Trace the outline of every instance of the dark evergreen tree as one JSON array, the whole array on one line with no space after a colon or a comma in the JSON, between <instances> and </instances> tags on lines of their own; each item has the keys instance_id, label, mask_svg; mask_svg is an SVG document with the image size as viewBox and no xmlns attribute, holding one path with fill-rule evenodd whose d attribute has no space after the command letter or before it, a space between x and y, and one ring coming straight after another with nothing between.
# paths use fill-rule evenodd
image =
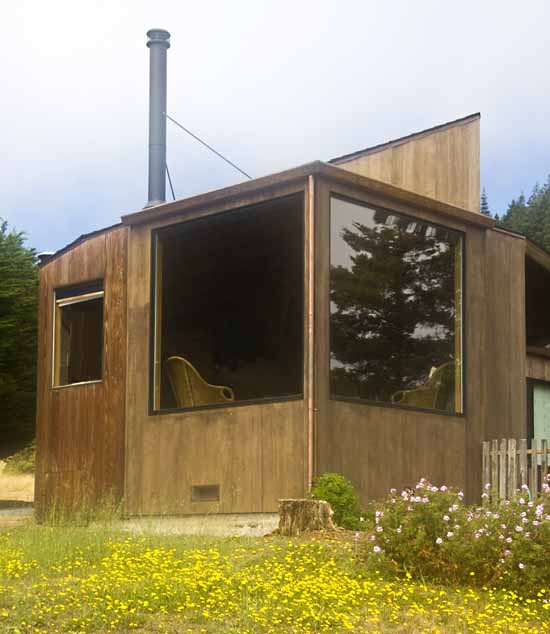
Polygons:
<instances>
[{"instance_id":1,"label":"dark evergreen tree","mask_svg":"<svg viewBox=\"0 0 550 634\"><path fill-rule=\"evenodd\" d=\"M489 206L488 199L485 188L483 188L481 196L480 205L480 210L482 214L490 217L491 216L491 212Z\"/></svg>"},{"instance_id":2,"label":"dark evergreen tree","mask_svg":"<svg viewBox=\"0 0 550 634\"><path fill-rule=\"evenodd\" d=\"M34 426L36 358L37 303L38 276L35 251L25 246L23 233L8 230L7 222L0 220L0 439L5 440L17 439L26 440L32 437Z\"/></svg>"},{"instance_id":3,"label":"dark evergreen tree","mask_svg":"<svg viewBox=\"0 0 550 634\"><path fill-rule=\"evenodd\" d=\"M396 391L416 387L425 381L431 368L449 361L454 353L455 281L455 252L446 238L448 233L401 217L393 227L385 224L388 212L377 211L375 217L377 224L371 227L354 221L353 228L343 228L341 236L350 249L351 266L332 266L331 271L331 380L333 393L384 401L388 401Z\"/></svg>"},{"instance_id":4,"label":"dark evergreen tree","mask_svg":"<svg viewBox=\"0 0 550 634\"><path fill-rule=\"evenodd\" d=\"M536 184L528 200L522 193L517 200L512 200L508 207L507 211L500 221L500 225L523 234L550 252L550 175L545 185Z\"/></svg>"}]
</instances>

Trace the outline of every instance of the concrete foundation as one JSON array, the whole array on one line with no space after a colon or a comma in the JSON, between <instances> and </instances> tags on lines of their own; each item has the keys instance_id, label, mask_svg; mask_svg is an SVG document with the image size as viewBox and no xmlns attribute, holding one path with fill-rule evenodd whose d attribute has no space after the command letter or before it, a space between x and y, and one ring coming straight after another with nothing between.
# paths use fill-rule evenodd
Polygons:
<instances>
[{"instance_id":1,"label":"concrete foundation","mask_svg":"<svg viewBox=\"0 0 550 634\"><path fill-rule=\"evenodd\" d=\"M150 534L210 536L219 537L244 536L259 537L269 534L278 527L279 517L277 513L258 513L256 514L224 514L198 515L179 517L159 517L133 518L126 520L122 523L123 529L134 534Z\"/></svg>"}]
</instances>

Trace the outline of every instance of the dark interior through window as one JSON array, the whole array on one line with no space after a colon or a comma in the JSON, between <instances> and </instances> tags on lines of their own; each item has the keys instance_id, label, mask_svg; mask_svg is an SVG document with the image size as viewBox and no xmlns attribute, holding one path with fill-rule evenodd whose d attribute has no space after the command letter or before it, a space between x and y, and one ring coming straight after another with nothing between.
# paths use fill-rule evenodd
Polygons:
<instances>
[{"instance_id":1,"label":"dark interior through window","mask_svg":"<svg viewBox=\"0 0 550 634\"><path fill-rule=\"evenodd\" d=\"M102 286L94 285L93 287L64 289L56 292L54 385L60 386L102 379L103 351L103 310L104 300Z\"/></svg>"},{"instance_id":2,"label":"dark interior through window","mask_svg":"<svg viewBox=\"0 0 550 634\"><path fill-rule=\"evenodd\" d=\"M153 397L155 409L191 407L297 395L302 392L303 318L303 198L301 194L270 201L236 211L228 212L166 228L156 233L156 283L155 296L156 314L154 393Z\"/></svg>"},{"instance_id":3,"label":"dark interior through window","mask_svg":"<svg viewBox=\"0 0 550 634\"><path fill-rule=\"evenodd\" d=\"M531 352L550 355L550 272L531 258L526 258L525 266L526 318L526 343Z\"/></svg>"}]
</instances>

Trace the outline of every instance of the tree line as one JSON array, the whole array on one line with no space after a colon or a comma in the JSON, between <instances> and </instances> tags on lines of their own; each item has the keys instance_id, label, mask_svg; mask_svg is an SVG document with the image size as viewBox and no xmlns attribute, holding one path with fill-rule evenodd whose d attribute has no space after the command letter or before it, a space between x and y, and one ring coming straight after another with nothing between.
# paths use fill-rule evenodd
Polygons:
<instances>
[{"instance_id":1,"label":"tree line","mask_svg":"<svg viewBox=\"0 0 550 634\"><path fill-rule=\"evenodd\" d=\"M17 440L26 441L33 437L34 429L36 381L37 311L38 279L37 259L35 249L25 246L25 233L8 228L8 224L0 218L0 440L7 443Z\"/></svg>"},{"instance_id":2,"label":"tree line","mask_svg":"<svg viewBox=\"0 0 550 634\"><path fill-rule=\"evenodd\" d=\"M547 180L543 185L536 183L528 198L522 192L519 197L510 202L504 214L495 213L494 217L500 227L521 233L546 250L550 252L550 174ZM481 212L489 216L493 215L490 209L486 192L484 188L481 197Z\"/></svg>"}]
</instances>

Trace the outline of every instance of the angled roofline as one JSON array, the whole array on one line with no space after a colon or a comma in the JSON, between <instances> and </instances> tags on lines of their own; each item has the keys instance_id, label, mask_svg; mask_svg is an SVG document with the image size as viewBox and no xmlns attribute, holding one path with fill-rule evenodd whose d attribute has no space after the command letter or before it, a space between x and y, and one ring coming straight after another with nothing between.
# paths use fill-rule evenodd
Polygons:
<instances>
[{"instance_id":1,"label":"angled roofline","mask_svg":"<svg viewBox=\"0 0 550 634\"><path fill-rule=\"evenodd\" d=\"M331 164L338 164L347 162L360 157L365 156L379 152L389 148L398 146L413 140L427 136L433 133L459 126L464 125L481 118L481 114L477 112L452 121L441 124L382 143L333 158L327 162Z\"/></svg>"},{"instance_id":2,"label":"angled roofline","mask_svg":"<svg viewBox=\"0 0 550 634\"><path fill-rule=\"evenodd\" d=\"M123 226L122 222L119 222L112 225L81 235L74 240L58 250L42 262L38 263L38 268L42 268L46 266L51 262L68 251L88 240L97 236L103 233L105 233Z\"/></svg>"},{"instance_id":3,"label":"angled roofline","mask_svg":"<svg viewBox=\"0 0 550 634\"><path fill-rule=\"evenodd\" d=\"M495 228L495 220L487 216L380 181L350 171L322 161L315 161L294 168L187 198L165 203L123 215L120 223L82 235L55 253L39 266L43 267L61 255L82 243L102 233L121 227L155 222L204 208L222 201L234 201L238 206L238 200L247 195L260 192L274 192L287 185L305 180L310 176L318 176L337 182L357 187L423 210L434 211L449 218L472 225L485 228Z\"/></svg>"},{"instance_id":4,"label":"angled roofline","mask_svg":"<svg viewBox=\"0 0 550 634\"><path fill-rule=\"evenodd\" d=\"M536 242L529 238L523 236L526 241L526 256L529 257L536 262L545 269L550 270L550 253L543 247Z\"/></svg>"},{"instance_id":5,"label":"angled roofline","mask_svg":"<svg viewBox=\"0 0 550 634\"><path fill-rule=\"evenodd\" d=\"M222 200L228 201L261 191L275 189L293 182L304 180L310 175L315 173L320 162L316 161L286 170L250 180L226 187L209 191L186 198L168 202L127 214L123 215L121 219L123 224L131 225L151 222L168 217L208 206Z\"/></svg>"},{"instance_id":6,"label":"angled roofline","mask_svg":"<svg viewBox=\"0 0 550 634\"><path fill-rule=\"evenodd\" d=\"M122 216L122 223L128 225L154 222L178 215L204 208L221 201L235 200L249 194L265 191L275 191L279 188L290 183L305 180L309 176L318 175L334 181L358 187L425 210L435 211L450 218L474 225L489 228L495 227L495 220L484 215L395 186L385 182L373 179L321 161L316 161L295 168L188 198L162 204Z\"/></svg>"}]
</instances>

